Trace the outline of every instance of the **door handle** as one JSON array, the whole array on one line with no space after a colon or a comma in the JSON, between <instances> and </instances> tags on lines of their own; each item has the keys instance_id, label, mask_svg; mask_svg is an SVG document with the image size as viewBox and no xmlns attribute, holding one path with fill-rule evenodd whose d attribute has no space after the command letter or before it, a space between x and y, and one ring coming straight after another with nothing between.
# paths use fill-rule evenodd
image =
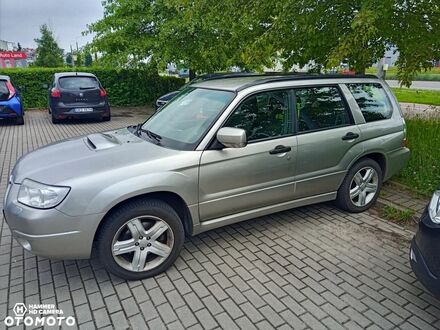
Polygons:
<instances>
[{"instance_id":1,"label":"door handle","mask_svg":"<svg viewBox=\"0 0 440 330\"><path fill-rule=\"evenodd\" d=\"M291 151L291 147L289 146L278 145L273 149L268 152L272 155L275 154L286 153Z\"/></svg>"},{"instance_id":2,"label":"door handle","mask_svg":"<svg viewBox=\"0 0 440 330\"><path fill-rule=\"evenodd\" d=\"M359 136L359 134L351 132L348 132L344 137L343 135L342 140L350 140L357 139Z\"/></svg>"}]
</instances>

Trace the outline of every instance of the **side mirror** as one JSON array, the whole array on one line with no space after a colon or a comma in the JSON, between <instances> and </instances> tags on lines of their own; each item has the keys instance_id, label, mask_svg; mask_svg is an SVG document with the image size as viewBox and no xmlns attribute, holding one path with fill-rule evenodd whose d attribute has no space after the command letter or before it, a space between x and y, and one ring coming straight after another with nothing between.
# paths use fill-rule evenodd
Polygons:
<instances>
[{"instance_id":1,"label":"side mirror","mask_svg":"<svg viewBox=\"0 0 440 330\"><path fill-rule=\"evenodd\" d=\"M48 89L49 87L49 85L45 83L43 84L42 85L43 90L44 89Z\"/></svg>"},{"instance_id":2,"label":"side mirror","mask_svg":"<svg viewBox=\"0 0 440 330\"><path fill-rule=\"evenodd\" d=\"M217 140L224 146L228 148L242 148L246 146L247 142L246 131L242 129L238 128L226 127L222 127L217 133Z\"/></svg>"}]
</instances>

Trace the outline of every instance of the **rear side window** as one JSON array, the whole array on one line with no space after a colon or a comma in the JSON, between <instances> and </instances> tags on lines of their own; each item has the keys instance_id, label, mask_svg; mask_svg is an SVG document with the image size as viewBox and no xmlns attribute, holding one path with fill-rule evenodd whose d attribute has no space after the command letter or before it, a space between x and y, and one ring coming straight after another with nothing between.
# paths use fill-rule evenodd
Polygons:
<instances>
[{"instance_id":1,"label":"rear side window","mask_svg":"<svg viewBox=\"0 0 440 330\"><path fill-rule=\"evenodd\" d=\"M298 132L303 132L329 129L342 126L351 125L351 119L347 108L337 87L314 87L312 88L307 88L295 89L295 94L296 112L298 120Z\"/></svg>"},{"instance_id":2,"label":"rear side window","mask_svg":"<svg viewBox=\"0 0 440 330\"><path fill-rule=\"evenodd\" d=\"M348 84L348 87L355 99L364 117L366 122L371 122L379 120L387 119L391 118L392 114L392 107L390 102L383 87L379 84L369 83L360 84Z\"/></svg>"},{"instance_id":3,"label":"rear side window","mask_svg":"<svg viewBox=\"0 0 440 330\"><path fill-rule=\"evenodd\" d=\"M64 77L59 79L59 84L62 89L78 90L81 89L92 89L99 88L99 84L97 80L95 78L91 77L85 77L78 76L74 77Z\"/></svg>"},{"instance_id":4,"label":"rear side window","mask_svg":"<svg viewBox=\"0 0 440 330\"><path fill-rule=\"evenodd\" d=\"M3 101L8 99L9 97L9 91L6 85L6 81L2 80L0 80L0 101Z\"/></svg>"}]
</instances>

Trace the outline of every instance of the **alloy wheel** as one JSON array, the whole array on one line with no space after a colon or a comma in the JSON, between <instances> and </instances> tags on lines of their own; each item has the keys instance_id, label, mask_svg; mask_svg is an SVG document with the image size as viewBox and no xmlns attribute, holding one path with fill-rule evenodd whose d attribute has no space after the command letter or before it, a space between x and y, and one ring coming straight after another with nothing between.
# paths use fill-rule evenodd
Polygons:
<instances>
[{"instance_id":1,"label":"alloy wheel","mask_svg":"<svg viewBox=\"0 0 440 330\"><path fill-rule=\"evenodd\" d=\"M376 194L378 190L379 183L379 179L377 171L371 167L364 167L357 172L354 176L350 185L350 198L353 204L359 207L363 207L372 201Z\"/></svg>"},{"instance_id":2,"label":"alloy wheel","mask_svg":"<svg viewBox=\"0 0 440 330\"><path fill-rule=\"evenodd\" d=\"M130 271L137 272L152 270L164 262L172 251L174 244L174 233L168 224L163 220L157 217L148 215L134 218L128 221L118 229L113 239L112 246L112 255L117 264Z\"/></svg>"}]
</instances>

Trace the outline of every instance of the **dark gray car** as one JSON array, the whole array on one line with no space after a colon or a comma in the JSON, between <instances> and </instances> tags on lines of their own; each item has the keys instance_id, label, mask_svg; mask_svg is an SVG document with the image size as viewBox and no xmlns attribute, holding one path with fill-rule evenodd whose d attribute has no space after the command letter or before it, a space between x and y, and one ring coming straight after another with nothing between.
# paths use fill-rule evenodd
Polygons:
<instances>
[{"instance_id":1,"label":"dark gray car","mask_svg":"<svg viewBox=\"0 0 440 330\"><path fill-rule=\"evenodd\" d=\"M174 262L183 246L185 235L194 235L211 229L294 207L334 200L342 209L352 212L363 212L375 202L383 182L399 171L408 160L405 124L398 103L386 84L373 76L335 76L306 75L302 76L258 76L207 80L190 85L142 125L67 140L47 146L22 157L13 168L4 203L5 217L15 238L27 251L50 258L89 258L94 244L101 261L110 272L127 279L137 279L155 275L165 270Z\"/></svg>"},{"instance_id":2,"label":"dark gray car","mask_svg":"<svg viewBox=\"0 0 440 330\"><path fill-rule=\"evenodd\" d=\"M57 123L62 120L74 118L86 118L99 119L108 122L111 118L110 108L106 91L101 84L96 76L90 73L78 72L55 73L48 93L49 105L49 112L53 123Z\"/></svg>"}]
</instances>

